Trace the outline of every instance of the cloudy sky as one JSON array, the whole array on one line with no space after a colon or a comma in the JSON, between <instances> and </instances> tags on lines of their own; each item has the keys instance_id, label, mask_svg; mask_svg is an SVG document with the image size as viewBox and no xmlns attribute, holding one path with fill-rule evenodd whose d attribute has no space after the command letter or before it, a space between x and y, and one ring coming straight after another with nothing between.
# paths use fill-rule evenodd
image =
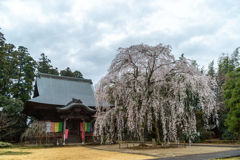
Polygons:
<instances>
[{"instance_id":1,"label":"cloudy sky","mask_svg":"<svg viewBox=\"0 0 240 160\"><path fill-rule=\"evenodd\" d=\"M41 53L45 53L52 62L52 66L57 67L61 70L70 67L73 71L78 70L83 73L84 78L91 79L95 85L106 73L111 62L117 53L118 48L142 43L154 46L160 43L172 46L172 51L177 59L183 52L187 58L196 59L199 65L207 67L210 61L217 60L221 53L231 54L235 48L240 47L240 1L238 0L136 0L42 0L0 0L0 30L5 36L7 43L13 43L16 47L21 46L27 47L30 54L37 61Z\"/></svg>"}]
</instances>

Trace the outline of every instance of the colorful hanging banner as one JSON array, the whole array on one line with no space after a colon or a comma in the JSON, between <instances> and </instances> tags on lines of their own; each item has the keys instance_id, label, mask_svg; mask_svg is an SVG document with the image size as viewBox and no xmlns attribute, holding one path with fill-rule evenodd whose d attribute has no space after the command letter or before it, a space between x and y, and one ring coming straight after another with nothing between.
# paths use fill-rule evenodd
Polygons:
<instances>
[{"instance_id":1,"label":"colorful hanging banner","mask_svg":"<svg viewBox=\"0 0 240 160\"><path fill-rule=\"evenodd\" d=\"M83 131L83 124L84 123L80 122L80 131Z\"/></svg>"},{"instance_id":2,"label":"colorful hanging banner","mask_svg":"<svg viewBox=\"0 0 240 160\"><path fill-rule=\"evenodd\" d=\"M46 132L51 132L51 122L46 122Z\"/></svg>"},{"instance_id":3,"label":"colorful hanging banner","mask_svg":"<svg viewBox=\"0 0 240 160\"><path fill-rule=\"evenodd\" d=\"M58 132L59 130L59 123L57 122L55 122L55 132Z\"/></svg>"},{"instance_id":4,"label":"colorful hanging banner","mask_svg":"<svg viewBox=\"0 0 240 160\"><path fill-rule=\"evenodd\" d=\"M69 131L67 128L65 131L65 139L68 139L68 135Z\"/></svg>"},{"instance_id":5,"label":"colorful hanging banner","mask_svg":"<svg viewBox=\"0 0 240 160\"><path fill-rule=\"evenodd\" d=\"M43 132L62 132L63 128L63 122L40 122L38 130Z\"/></svg>"},{"instance_id":6,"label":"colorful hanging banner","mask_svg":"<svg viewBox=\"0 0 240 160\"><path fill-rule=\"evenodd\" d=\"M58 132L62 132L62 128L63 122L59 122L59 128Z\"/></svg>"},{"instance_id":7,"label":"colorful hanging banner","mask_svg":"<svg viewBox=\"0 0 240 160\"><path fill-rule=\"evenodd\" d=\"M93 132L92 122L91 124L90 122L90 132Z\"/></svg>"},{"instance_id":8,"label":"colorful hanging banner","mask_svg":"<svg viewBox=\"0 0 240 160\"><path fill-rule=\"evenodd\" d=\"M51 122L51 128L50 132L55 132L55 122Z\"/></svg>"},{"instance_id":9,"label":"colorful hanging banner","mask_svg":"<svg viewBox=\"0 0 240 160\"><path fill-rule=\"evenodd\" d=\"M87 132L90 132L90 123L87 123Z\"/></svg>"},{"instance_id":10,"label":"colorful hanging banner","mask_svg":"<svg viewBox=\"0 0 240 160\"><path fill-rule=\"evenodd\" d=\"M85 132L87 132L87 123L85 123Z\"/></svg>"}]
</instances>

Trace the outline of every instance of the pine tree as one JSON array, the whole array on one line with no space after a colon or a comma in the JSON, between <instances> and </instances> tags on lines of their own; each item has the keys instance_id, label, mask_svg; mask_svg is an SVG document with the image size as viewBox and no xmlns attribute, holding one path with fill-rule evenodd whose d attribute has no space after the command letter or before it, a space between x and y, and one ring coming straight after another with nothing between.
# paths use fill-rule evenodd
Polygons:
<instances>
[{"instance_id":1,"label":"pine tree","mask_svg":"<svg viewBox=\"0 0 240 160\"><path fill-rule=\"evenodd\" d=\"M77 70L75 71L74 72L74 77L77 78L83 78L83 76L81 72Z\"/></svg>"},{"instance_id":2,"label":"pine tree","mask_svg":"<svg viewBox=\"0 0 240 160\"><path fill-rule=\"evenodd\" d=\"M40 58L39 58L37 70L39 71L37 72L44 73L58 75L59 75L58 68L53 68L53 66L51 64L51 60L49 59L48 58L43 52L40 56L42 57Z\"/></svg>"},{"instance_id":3,"label":"pine tree","mask_svg":"<svg viewBox=\"0 0 240 160\"><path fill-rule=\"evenodd\" d=\"M61 70L60 74L61 76L65 76L79 78L83 78L83 76L81 72L77 70L73 72L71 70L68 66L65 70Z\"/></svg>"},{"instance_id":4,"label":"pine tree","mask_svg":"<svg viewBox=\"0 0 240 160\"><path fill-rule=\"evenodd\" d=\"M61 77L62 76L74 77L74 74L73 73L69 67L68 66L65 70L61 70L60 73Z\"/></svg>"},{"instance_id":5,"label":"pine tree","mask_svg":"<svg viewBox=\"0 0 240 160\"><path fill-rule=\"evenodd\" d=\"M236 48L232 54L230 56L223 53L221 55L218 61L218 67L215 78L216 78L217 83L217 87L215 91L217 104L219 108L219 129L221 138L223 138L222 135L227 134L229 134L228 128L224 125L227 118L227 115L229 111L226 106L224 102L224 91L223 86L225 82L226 84L226 75L229 74L239 67L239 48Z\"/></svg>"},{"instance_id":6,"label":"pine tree","mask_svg":"<svg viewBox=\"0 0 240 160\"><path fill-rule=\"evenodd\" d=\"M18 62L17 64L18 68L16 76L16 83L14 83L13 88L13 97L16 98L20 98L26 105L27 99L28 101L31 97L31 93L33 89L34 74L36 67L36 63L34 59L32 58L28 52L28 49L22 46L19 46L18 49L18 53L17 58L18 56Z\"/></svg>"},{"instance_id":7,"label":"pine tree","mask_svg":"<svg viewBox=\"0 0 240 160\"><path fill-rule=\"evenodd\" d=\"M240 68L237 68L234 72L230 72L227 74L227 78L226 82L224 86L224 95L225 103L226 107L229 111L227 115L227 118L224 124L228 127L229 131L230 131L235 134L240 138L240 97L239 99L240 91Z\"/></svg>"},{"instance_id":8,"label":"pine tree","mask_svg":"<svg viewBox=\"0 0 240 160\"><path fill-rule=\"evenodd\" d=\"M9 97L11 97L11 87L13 83L13 81L12 80L15 74L16 68L17 70L15 63L16 57L16 53L14 50L15 46L12 44L6 44L5 41L6 41L3 34L0 31L0 71L1 69L0 76L0 94Z\"/></svg>"},{"instance_id":9,"label":"pine tree","mask_svg":"<svg viewBox=\"0 0 240 160\"><path fill-rule=\"evenodd\" d=\"M214 62L213 60L212 63L211 61L208 67L208 75L212 77L216 76L215 75Z\"/></svg>"}]
</instances>

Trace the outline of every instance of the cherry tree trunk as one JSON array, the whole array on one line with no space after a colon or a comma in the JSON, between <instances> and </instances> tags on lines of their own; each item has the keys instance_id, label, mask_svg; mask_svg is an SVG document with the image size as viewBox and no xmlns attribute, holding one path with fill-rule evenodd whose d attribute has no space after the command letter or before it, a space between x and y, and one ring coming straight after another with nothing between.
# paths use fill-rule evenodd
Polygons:
<instances>
[{"instance_id":1,"label":"cherry tree trunk","mask_svg":"<svg viewBox=\"0 0 240 160\"><path fill-rule=\"evenodd\" d=\"M156 144L160 144L160 138L159 131L156 120L154 124L156 126L154 126L156 130L155 129L156 135Z\"/></svg>"},{"instance_id":2,"label":"cherry tree trunk","mask_svg":"<svg viewBox=\"0 0 240 160\"><path fill-rule=\"evenodd\" d=\"M112 124L114 134L113 132L113 143L115 144L116 143L116 139L115 126L115 122L114 120Z\"/></svg>"},{"instance_id":3,"label":"cherry tree trunk","mask_svg":"<svg viewBox=\"0 0 240 160\"><path fill-rule=\"evenodd\" d=\"M140 145L145 143L145 129L141 129L140 132L141 132L140 137Z\"/></svg>"}]
</instances>

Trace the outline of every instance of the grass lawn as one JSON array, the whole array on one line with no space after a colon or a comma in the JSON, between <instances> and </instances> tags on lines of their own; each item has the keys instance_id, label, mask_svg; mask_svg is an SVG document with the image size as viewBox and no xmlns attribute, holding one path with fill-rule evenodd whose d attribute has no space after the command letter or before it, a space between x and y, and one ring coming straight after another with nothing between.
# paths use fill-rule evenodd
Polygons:
<instances>
[{"instance_id":1,"label":"grass lawn","mask_svg":"<svg viewBox=\"0 0 240 160\"><path fill-rule=\"evenodd\" d=\"M47 148L52 148L57 146L47 145L42 145L40 146L33 146L21 147L18 148L22 149L34 149Z\"/></svg>"},{"instance_id":2,"label":"grass lawn","mask_svg":"<svg viewBox=\"0 0 240 160\"><path fill-rule=\"evenodd\" d=\"M240 157L233 157L229 158L224 158L222 159L231 160L240 160Z\"/></svg>"},{"instance_id":3,"label":"grass lawn","mask_svg":"<svg viewBox=\"0 0 240 160\"><path fill-rule=\"evenodd\" d=\"M240 160L240 157L229 157L231 158L226 158L214 159L215 160Z\"/></svg>"},{"instance_id":4,"label":"grass lawn","mask_svg":"<svg viewBox=\"0 0 240 160\"><path fill-rule=\"evenodd\" d=\"M49 148L51 147L45 148L25 149L23 150L19 148L7 149L0 149L0 153L5 153L4 155L0 155L0 160L36 160L44 160L49 159L47 160L68 159L76 159L87 160L91 159L98 160L128 160L134 160L153 159L157 157L155 157L142 155L114 152L101 150L92 149L84 147L76 146L78 147L59 147ZM20 153L26 153L25 155L20 155ZM27 154L26 152L28 152L32 154ZM20 152L19 154L17 153Z\"/></svg>"},{"instance_id":5,"label":"grass lawn","mask_svg":"<svg viewBox=\"0 0 240 160\"><path fill-rule=\"evenodd\" d=\"M125 143L127 144L99 145L86 145L85 147L68 145L64 146L43 145L39 146L30 146L24 147L21 145L17 146L13 146L6 148L0 148L0 160L26 160L30 159L43 160L48 159L52 160L61 159L80 159L85 160L89 159L102 160L102 159L107 160L112 160L110 159L118 160L122 159L127 160L154 159L157 157L170 157L197 154L225 151L229 150L240 149L240 148L221 147L217 147L191 146L186 146L186 149L182 146L177 146L166 148L152 148L152 145L148 148L142 149L144 148L132 147L139 145L136 143ZM240 160L240 157L234 157L230 158L224 158L230 160ZM126 153L119 153L124 152Z\"/></svg>"},{"instance_id":6,"label":"grass lawn","mask_svg":"<svg viewBox=\"0 0 240 160\"><path fill-rule=\"evenodd\" d=\"M0 152L0 156L5 155L24 155L32 153L30 152L18 152L10 151L6 151L4 152Z\"/></svg>"}]
</instances>

